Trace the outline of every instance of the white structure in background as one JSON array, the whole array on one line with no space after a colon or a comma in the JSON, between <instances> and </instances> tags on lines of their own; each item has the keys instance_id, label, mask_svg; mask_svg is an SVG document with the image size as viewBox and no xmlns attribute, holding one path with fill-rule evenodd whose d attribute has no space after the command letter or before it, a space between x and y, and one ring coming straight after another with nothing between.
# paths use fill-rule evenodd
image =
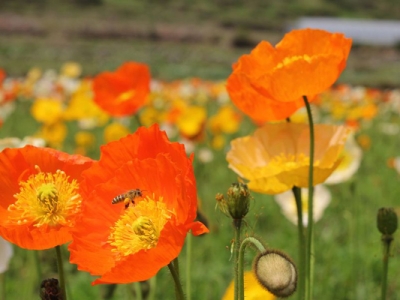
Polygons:
<instances>
[{"instance_id":1,"label":"white structure in background","mask_svg":"<svg viewBox=\"0 0 400 300\"><path fill-rule=\"evenodd\" d=\"M393 46L400 45L400 21L388 20L347 19L343 18L317 17L302 17L287 27L287 30L306 28L317 28L326 30L330 32L339 32L344 34L345 36L353 39L353 44L383 46Z\"/></svg>"}]
</instances>

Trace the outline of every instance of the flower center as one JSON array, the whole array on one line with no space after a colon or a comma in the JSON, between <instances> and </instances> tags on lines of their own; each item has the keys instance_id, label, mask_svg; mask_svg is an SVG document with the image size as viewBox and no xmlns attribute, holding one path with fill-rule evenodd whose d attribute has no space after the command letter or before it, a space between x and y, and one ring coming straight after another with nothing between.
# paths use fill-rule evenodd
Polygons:
<instances>
[{"instance_id":1,"label":"flower center","mask_svg":"<svg viewBox=\"0 0 400 300\"><path fill-rule=\"evenodd\" d=\"M125 92L119 95L116 100L118 102L125 102L129 100L135 95L136 91L133 89L130 90Z\"/></svg>"},{"instance_id":2,"label":"flower center","mask_svg":"<svg viewBox=\"0 0 400 300\"><path fill-rule=\"evenodd\" d=\"M78 193L78 184L75 180L69 181L69 177L62 171L58 170L54 173L47 173L41 172L38 166L34 166L38 170L38 174L31 175L28 180L20 183L20 192L14 195L16 202L8 207L9 214L8 221L11 225L31 225L38 227L45 225L52 226L74 226L74 216L79 212L81 203L81 197Z\"/></svg>"},{"instance_id":3,"label":"flower center","mask_svg":"<svg viewBox=\"0 0 400 300\"><path fill-rule=\"evenodd\" d=\"M275 67L277 69L279 69L289 65L296 61L301 60L308 62L310 62L312 58L307 55L299 55L297 56L285 57L284 60Z\"/></svg>"},{"instance_id":4,"label":"flower center","mask_svg":"<svg viewBox=\"0 0 400 300\"><path fill-rule=\"evenodd\" d=\"M125 256L136 253L142 250L146 251L157 246L161 231L164 227L170 217L171 213L167 209L166 205L162 201L162 197L158 202L149 197L147 197L140 201L133 206L129 206L123 213L120 218L116 221L115 226L111 228L111 233L108 239L108 243L112 246L112 252L116 254L117 258L120 259Z\"/></svg>"},{"instance_id":5,"label":"flower center","mask_svg":"<svg viewBox=\"0 0 400 300\"><path fill-rule=\"evenodd\" d=\"M280 155L274 156L271 160L271 166L276 166L278 169L287 171L301 166L305 166L309 165L309 157L302 153L296 154L297 155L291 154L287 154L281 153Z\"/></svg>"}]
</instances>

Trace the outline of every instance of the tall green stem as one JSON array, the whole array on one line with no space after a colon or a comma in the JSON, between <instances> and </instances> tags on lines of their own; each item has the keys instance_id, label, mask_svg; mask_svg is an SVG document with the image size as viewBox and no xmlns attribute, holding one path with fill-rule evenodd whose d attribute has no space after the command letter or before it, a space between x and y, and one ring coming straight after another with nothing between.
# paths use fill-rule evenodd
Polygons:
<instances>
[{"instance_id":1,"label":"tall green stem","mask_svg":"<svg viewBox=\"0 0 400 300\"><path fill-rule=\"evenodd\" d=\"M391 236L387 237L383 236L382 238L383 246L383 272L382 277L381 294L381 298L382 300L386 300L387 286L388 268L390 252L390 246L393 239Z\"/></svg>"},{"instance_id":2,"label":"tall green stem","mask_svg":"<svg viewBox=\"0 0 400 300\"><path fill-rule=\"evenodd\" d=\"M307 234L306 257L305 261L306 265L306 299L312 299L313 289L313 265L314 261L313 248L313 226L314 222L313 221L313 179L314 171L313 173L314 157L314 144L315 140L314 133L314 127L311 109L308 101L307 96L303 96L303 100L304 100L307 111L309 123L310 135L310 150L309 173L309 177L308 200L308 221Z\"/></svg>"},{"instance_id":3,"label":"tall green stem","mask_svg":"<svg viewBox=\"0 0 400 300\"><path fill-rule=\"evenodd\" d=\"M175 285L176 299L179 300L183 300L185 299L181 283L179 277L179 272L177 269L177 264L178 259L177 257L174 261L169 263L168 266L169 269L173 278Z\"/></svg>"},{"instance_id":4,"label":"tall green stem","mask_svg":"<svg viewBox=\"0 0 400 300\"><path fill-rule=\"evenodd\" d=\"M233 258L234 256L234 299L237 300L242 300L244 296L240 295L244 295L243 286L244 285L243 280L243 276L239 276L239 274L243 274L243 270L239 270L239 252L241 240L241 229L242 219L234 219L233 222L235 232L234 249Z\"/></svg>"},{"instance_id":5,"label":"tall green stem","mask_svg":"<svg viewBox=\"0 0 400 300\"><path fill-rule=\"evenodd\" d=\"M186 294L187 300L191 300L191 271L192 251L192 234L188 234L186 240Z\"/></svg>"},{"instance_id":6,"label":"tall green stem","mask_svg":"<svg viewBox=\"0 0 400 300\"><path fill-rule=\"evenodd\" d=\"M64 274L63 261L61 253L61 246L59 245L55 247L57 256L57 262L59 277L59 285L61 290L62 298L63 300L67 300L66 291L65 279Z\"/></svg>"},{"instance_id":7,"label":"tall green stem","mask_svg":"<svg viewBox=\"0 0 400 300\"><path fill-rule=\"evenodd\" d=\"M298 253L299 257L299 275L298 296L299 299L304 299L305 283L305 251L306 245L305 241L303 221L302 204L301 188L293 187L292 191L294 195L296 204L297 214L298 241L299 241Z\"/></svg>"}]
</instances>

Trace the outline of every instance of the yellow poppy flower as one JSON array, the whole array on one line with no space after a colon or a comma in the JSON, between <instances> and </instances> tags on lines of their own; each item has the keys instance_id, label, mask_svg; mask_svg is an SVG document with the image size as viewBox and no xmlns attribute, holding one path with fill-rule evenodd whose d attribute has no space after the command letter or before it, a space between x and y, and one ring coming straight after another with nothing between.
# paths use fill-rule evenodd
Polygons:
<instances>
[{"instance_id":1,"label":"yellow poppy flower","mask_svg":"<svg viewBox=\"0 0 400 300\"><path fill-rule=\"evenodd\" d=\"M231 149L227 155L229 166L240 176L249 180L248 187L254 191L269 194L277 194L289 190L294 186L301 187L308 187L310 151L309 129L308 124L280 123L267 124L256 130L253 135L236 139L231 142ZM349 129L343 126L321 125L315 125L314 178L314 185L324 182L340 163L340 157Z\"/></svg>"},{"instance_id":2,"label":"yellow poppy flower","mask_svg":"<svg viewBox=\"0 0 400 300\"><path fill-rule=\"evenodd\" d=\"M246 300L273 300L277 298L272 294L263 288L258 282L252 271L246 271L244 274L244 292ZM222 299L223 300L230 300L234 299L234 282L232 281L228 287Z\"/></svg>"}]
</instances>

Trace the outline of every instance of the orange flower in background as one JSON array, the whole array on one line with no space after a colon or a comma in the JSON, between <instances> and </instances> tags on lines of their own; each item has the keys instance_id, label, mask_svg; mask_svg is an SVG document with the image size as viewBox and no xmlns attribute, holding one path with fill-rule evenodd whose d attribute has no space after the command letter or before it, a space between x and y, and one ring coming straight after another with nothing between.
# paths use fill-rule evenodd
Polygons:
<instances>
[{"instance_id":1,"label":"orange flower in background","mask_svg":"<svg viewBox=\"0 0 400 300\"><path fill-rule=\"evenodd\" d=\"M256 130L253 135L236 139L231 142L231 149L227 155L229 166L240 176L249 180L248 187L257 192L269 194L276 194L284 192L296 186L301 187L308 187L309 162L310 158L309 143L309 124L277 123L279 124L267 124ZM314 125L315 135L314 170L314 185L324 182L340 163L341 153L350 130L344 126Z\"/></svg>"},{"instance_id":2,"label":"orange flower in background","mask_svg":"<svg viewBox=\"0 0 400 300\"><path fill-rule=\"evenodd\" d=\"M187 233L191 231L195 236L209 231L202 223L195 221L197 208L196 184L192 164L192 158L187 158L183 144L170 142L165 133L160 131L158 125L148 128L140 127L137 132L119 140L101 147L101 159L83 174L84 180L80 190L83 196L82 217L77 223L73 235L73 241L69 247L71 253L70 261L78 265L79 269L101 276L92 284L107 283L126 283L145 280L150 278L179 255Z\"/></svg>"},{"instance_id":3,"label":"orange flower in background","mask_svg":"<svg viewBox=\"0 0 400 300\"><path fill-rule=\"evenodd\" d=\"M146 102L150 89L150 72L148 66L142 63L130 62L126 62L114 72L103 72L97 75L93 80L94 101L105 111L114 116L125 116L133 114Z\"/></svg>"},{"instance_id":4,"label":"orange flower in background","mask_svg":"<svg viewBox=\"0 0 400 300\"><path fill-rule=\"evenodd\" d=\"M70 231L74 225L81 203L81 197L78 191L81 173L93 163L91 159L78 155L72 155L48 148L39 148L29 145L22 148L7 148L0 153L0 188L2 195L0 203L0 235L9 241L23 248L37 250L48 249L66 243L72 239Z\"/></svg>"},{"instance_id":5,"label":"orange flower in background","mask_svg":"<svg viewBox=\"0 0 400 300\"><path fill-rule=\"evenodd\" d=\"M307 96L310 102L318 94L330 87L338 78L345 67L351 46L351 39L345 38L343 34L336 33L332 34L326 31L315 29L301 29L292 31L284 36L281 42L274 47L266 41L261 41L249 55L243 55L233 67L233 72L227 80L227 89L230 96L235 105L257 122L261 122L281 120L288 117L300 107L304 106L302 97Z\"/></svg>"}]
</instances>

